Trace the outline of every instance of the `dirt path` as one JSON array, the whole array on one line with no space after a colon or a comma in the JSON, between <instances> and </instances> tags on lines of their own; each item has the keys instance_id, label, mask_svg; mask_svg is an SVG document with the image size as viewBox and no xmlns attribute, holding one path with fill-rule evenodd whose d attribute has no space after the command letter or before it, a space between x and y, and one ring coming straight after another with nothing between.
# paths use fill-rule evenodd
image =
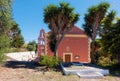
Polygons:
<instances>
[{"instance_id":1,"label":"dirt path","mask_svg":"<svg viewBox=\"0 0 120 81\"><path fill-rule=\"evenodd\" d=\"M31 62L8 62L4 67L0 66L0 81L120 81L120 77L112 76L106 76L102 79L85 79L79 78L79 77L75 75L71 75L67 76L63 75L62 74L61 72L57 72L53 71L45 72L45 73L44 75L42 71L38 71L38 64L34 62L29 63Z\"/></svg>"}]
</instances>

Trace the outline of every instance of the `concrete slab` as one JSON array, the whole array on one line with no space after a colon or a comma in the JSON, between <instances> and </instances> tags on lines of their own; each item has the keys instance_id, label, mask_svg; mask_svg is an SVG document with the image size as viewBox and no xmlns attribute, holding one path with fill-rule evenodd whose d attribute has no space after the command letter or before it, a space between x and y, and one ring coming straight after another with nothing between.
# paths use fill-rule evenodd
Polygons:
<instances>
[{"instance_id":1,"label":"concrete slab","mask_svg":"<svg viewBox=\"0 0 120 81\"><path fill-rule=\"evenodd\" d=\"M65 63L61 63L61 66L64 74L67 75L71 74L75 74L83 78L86 78L84 77L89 78L103 78L104 75L109 75L109 70L96 67L85 66L85 65L82 66L70 65L68 62L67 65Z\"/></svg>"},{"instance_id":2,"label":"concrete slab","mask_svg":"<svg viewBox=\"0 0 120 81\"><path fill-rule=\"evenodd\" d=\"M76 74L81 78L103 78L104 77L103 74L102 74L98 72L87 72L89 73L85 72L81 72Z\"/></svg>"}]
</instances>

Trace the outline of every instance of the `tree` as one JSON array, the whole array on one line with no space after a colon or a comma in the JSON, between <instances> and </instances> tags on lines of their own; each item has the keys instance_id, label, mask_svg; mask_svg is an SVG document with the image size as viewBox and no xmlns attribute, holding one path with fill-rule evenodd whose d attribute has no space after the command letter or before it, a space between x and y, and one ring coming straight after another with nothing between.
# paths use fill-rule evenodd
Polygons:
<instances>
[{"instance_id":1,"label":"tree","mask_svg":"<svg viewBox=\"0 0 120 81\"><path fill-rule=\"evenodd\" d=\"M12 40L10 41L12 42L10 42L12 46L10 47L21 47L23 45L24 41L24 40L21 34L21 31L17 23L13 20L12 15L12 0L0 0L0 34L5 35Z\"/></svg>"},{"instance_id":2,"label":"tree","mask_svg":"<svg viewBox=\"0 0 120 81\"><path fill-rule=\"evenodd\" d=\"M5 34L9 36L9 31L11 26L12 14L12 0L0 0L0 33Z\"/></svg>"},{"instance_id":3,"label":"tree","mask_svg":"<svg viewBox=\"0 0 120 81\"><path fill-rule=\"evenodd\" d=\"M11 10L12 5L12 1L10 0L0 0L0 62L4 60L4 56L6 56L4 54L7 48L9 48L10 41L9 38L9 31L11 26L12 14L12 8Z\"/></svg>"},{"instance_id":4,"label":"tree","mask_svg":"<svg viewBox=\"0 0 120 81\"><path fill-rule=\"evenodd\" d=\"M69 31L78 20L79 19L78 17L79 15L73 12L74 8L70 7L71 6L67 3L60 3L59 6L52 4L47 6L44 10L44 22L48 24L50 31L51 29L50 38L50 45L51 49L54 53L54 56L56 56L57 49L59 44L63 38L65 34Z\"/></svg>"},{"instance_id":5,"label":"tree","mask_svg":"<svg viewBox=\"0 0 120 81\"><path fill-rule=\"evenodd\" d=\"M113 22L115 18L115 12L113 11L109 12L108 14L103 21L102 29L103 31L101 35L101 39L102 49L104 53L109 54L110 53L109 50L110 50L109 47L111 47L112 43L111 38L114 38L113 32L114 33L113 31L114 29L113 25L115 24Z\"/></svg>"},{"instance_id":6,"label":"tree","mask_svg":"<svg viewBox=\"0 0 120 81\"><path fill-rule=\"evenodd\" d=\"M0 35L0 62L4 61L5 59L5 54L4 56L5 51L9 48L10 42L9 38L8 37L4 35Z\"/></svg>"},{"instance_id":7,"label":"tree","mask_svg":"<svg viewBox=\"0 0 120 81\"><path fill-rule=\"evenodd\" d=\"M110 5L107 3L103 2L103 3L98 4L100 5L90 7L88 10L88 12L86 13L84 18L85 22L83 25L84 31L91 39L93 43L92 42L91 56L91 62L95 63L94 62L95 58L94 57L95 47L94 42L95 44L95 40L98 34L100 26L101 26L101 22L104 18L107 11Z\"/></svg>"},{"instance_id":8,"label":"tree","mask_svg":"<svg viewBox=\"0 0 120 81\"><path fill-rule=\"evenodd\" d=\"M13 41L12 39L11 46L17 48L18 48L22 47L24 43L24 39L21 34L16 35L18 36L13 36Z\"/></svg>"},{"instance_id":9,"label":"tree","mask_svg":"<svg viewBox=\"0 0 120 81\"><path fill-rule=\"evenodd\" d=\"M94 59L95 57L94 63L97 63L99 58L101 55L101 43L100 39L96 39L94 43L94 48L95 46L94 51ZM90 45L91 47L90 49L92 49L92 44L93 43L92 41Z\"/></svg>"},{"instance_id":10,"label":"tree","mask_svg":"<svg viewBox=\"0 0 120 81\"><path fill-rule=\"evenodd\" d=\"M30 42L32 41L30 41L27 46L27 50L30 51L35 51L36 49L36 45L37 45L35 41Z\"/></svg>"},{"instance_id":11,"label":"tree","mask_svg":"<svg viewBox=\"0 0 120 81\"><path fill-rule=\"evenodd\" d=\"M12 22L12 26L10 30L10 35L11 43L11 47L20 48L24 43L24 39L21 34L21 31L18 24L14 21Z\"/></svg>"},{"instance_id":12,"label":"tree","mask_svg":"<svg viewBox=\"0 0 120 81\"><path fill-rule=\"evenodd\" d=\"M111 12L111 14L110 12L106 18L105 19L103 27L104 25L104 32L101 37L102 49L104 52L105 53L111 56L112 59L110 60L115 59L118 57L116 56L120 56L120 50L119 52L120 48L119 49L120 45L120 40L119 42L120 38L120 19L119 19L115 22L117 23L113 22L115 17L115 12Z\"/></svg>"},{"instance_id":13,"label":"tree","mask_svg":"<svg viewBox=\"0 0 120 81\"><path fill-rule=\"evenodd\" d=\"M120 56L120 40L119 42L120 38L120 19L116 21L118 22L116 23L115 23L113 27L114 27L112 31L113 35L112 41L112 45L109 47L110 51L115 57Z\"/></svg>"}]
</instances>

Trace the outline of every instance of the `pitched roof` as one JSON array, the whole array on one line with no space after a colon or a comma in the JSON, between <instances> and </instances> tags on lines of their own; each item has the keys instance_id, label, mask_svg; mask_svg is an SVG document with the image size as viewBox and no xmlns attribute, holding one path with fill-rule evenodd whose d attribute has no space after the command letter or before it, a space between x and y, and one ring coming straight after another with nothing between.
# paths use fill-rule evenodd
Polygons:
<instances>
[{"instance_id":1,"label":"pitched roof","mask_svg":"<svg viewBox=\"0 0 120 81\"><path fill-rule=\"evenodd\" d=\"M66 34L84 34L84 31L79 28L76 26L75 26Z\"/></svg>"},{"instance_id":2,"label":"pitched roof","mask_svg":"<svg viewBox=\"0 0 120 81\"><path fill-rule=\"evenodd\" d=\"M79 28L76 26L75 26L66 34L84 34L84 31ZM52 32L50 31L49 31L48 34Z\"/></svg>"}]
</instances>

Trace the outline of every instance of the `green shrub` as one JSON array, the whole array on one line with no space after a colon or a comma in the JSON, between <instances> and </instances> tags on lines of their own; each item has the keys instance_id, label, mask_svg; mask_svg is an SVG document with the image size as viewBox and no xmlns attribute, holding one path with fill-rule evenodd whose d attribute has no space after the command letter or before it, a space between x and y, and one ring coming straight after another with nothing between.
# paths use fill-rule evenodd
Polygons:
<instances>
[{"instance_id":1,"label":"green shrub","mask_svg":"<svg viewBox=\"0 0 120 81\"><path fill-rule=\"evenodd\" d=\"M5 61L5 57L4 50L0 50L0 63Z\"/></svg>"},{"instance_id":2,"label":"green shrub","mask_svg":"<svg viewBox=\"0 0 120 81\"><path fill-rule=\"evenodd\" d=\"M5 61L5 54L10 45L10 41L8 37L4 35L0 35L0 63L4 61Z\"/></svg>"},{"instance_id":3,"label":"green shrub","mask_svg":"<svg viewBox=\"0 0 120 81\"><path fill-rule=\"evenodd\" d=\"M110 66L117 63L117 60L116 59L112 59L112 61L110 56L104 57L106 56L101 56L98 61L98 65L105 66Z\"/></svg>"},{"instance_id":4,"label":"green shrub","mask_svg":"<svg viewBox=\"0 0 120 81\"><path fill-rule=\"evenodd\" d=\"M36 42L34 41L30 42L29 42L27 46L27 50L30 51L35 51L36 49Z\"/></svg>"},{"instance_id":5,"label":"green shrub","mask_svg":"<svg viewBox=\"0 0 120 81\"><path fill-rule=\"evenodd\" d=\"M57 65L62 61L58 59L57 59L53 56L42 55L40 58L40 60L39 64L47 66L51 68L55 67Z\"/></svg>"},{"instance_id":6,"label":"green shrub","mask_svg":"<svg viewBox=\"0 0 120 81\"><path fill-rule=\"evenodd\" d=\"M33 51L34 50L34 46L30 45L28 45L27 48L28 51Z\"/></svg>"}]
</instances>

